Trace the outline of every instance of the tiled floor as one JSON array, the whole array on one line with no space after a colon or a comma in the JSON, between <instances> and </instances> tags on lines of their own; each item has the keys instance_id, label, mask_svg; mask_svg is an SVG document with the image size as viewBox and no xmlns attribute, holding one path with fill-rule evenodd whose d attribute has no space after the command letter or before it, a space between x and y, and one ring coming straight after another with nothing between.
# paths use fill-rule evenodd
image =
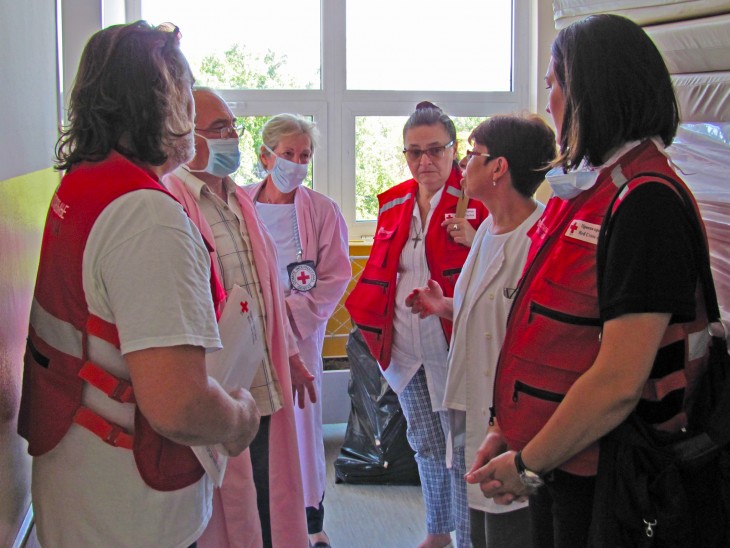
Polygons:
<instances>
[{"instance_id":1,"label":"tiled floor","mask_svg":"<svg viewBox=\"0 0 730 548\"><path fill-rule=\"evenodd\" d=\"M330 537L333 548L415 548L425 537L424 510L419 486L362 485L336 484L333 464L339 453L344 437L346 424L332 424L324 426L324 437L326 453L328 483L325 498L325 529Z\"/></svg>"},{"instance_id":2,"label":"tiled floor","mask_svg":"<svg viewBox=\"0 0 730 548\"><path fill-rule=\"evenodd\" d=\"M325 529L330 537L333 548L415 548L425 535L424 510L419 486L360 485L336 484L333 464L338 455L344 439L346 423L324 425L324 437L326 453L328 482L325 501ZM39 548L34 533L24 548Z\"/></svg>"}]
</instances>

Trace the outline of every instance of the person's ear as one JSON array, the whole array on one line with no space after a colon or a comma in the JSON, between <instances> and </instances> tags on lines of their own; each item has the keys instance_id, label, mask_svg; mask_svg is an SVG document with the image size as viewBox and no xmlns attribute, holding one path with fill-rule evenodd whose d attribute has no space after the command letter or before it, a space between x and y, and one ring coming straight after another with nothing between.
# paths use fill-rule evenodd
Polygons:
<instances>
[{"instance_id":1,"label":"person's ear","mask_svg":"<svg viewBox=\"0 0 730 548\"><path fill-rule=\"evenodd\" d=\"M260 147L259 156L259 160L264 169L268 170L269 168L267 165L268 160L271 156L263 145Z\"/></svg>"},{"instance_id":2,"label":"person's ear","mask_svg":"<svg viewBox=\"0 0 730 548\"><path fill-rule=\"evenodd\" d=\"M509 163L506 157L500 156L495 159L494 162L495 164L493 173L495 180L500 178L504 175L509 172Z\"/></svg>"}]
</instances>

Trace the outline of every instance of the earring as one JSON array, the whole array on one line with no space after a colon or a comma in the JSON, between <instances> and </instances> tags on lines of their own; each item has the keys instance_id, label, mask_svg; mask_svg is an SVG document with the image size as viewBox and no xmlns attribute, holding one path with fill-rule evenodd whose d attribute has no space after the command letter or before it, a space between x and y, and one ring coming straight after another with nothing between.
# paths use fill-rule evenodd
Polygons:
<instances>
[{"instance_id":1,"label":"earring","mask_svg":"<svg viewBox=\"0 0 730 548\"><path fill-rule=\"evenodd\" d=\"M496 180L493 179L492 183L495 188L497 185L497 184Z\"/></svg>"}]
</instances>

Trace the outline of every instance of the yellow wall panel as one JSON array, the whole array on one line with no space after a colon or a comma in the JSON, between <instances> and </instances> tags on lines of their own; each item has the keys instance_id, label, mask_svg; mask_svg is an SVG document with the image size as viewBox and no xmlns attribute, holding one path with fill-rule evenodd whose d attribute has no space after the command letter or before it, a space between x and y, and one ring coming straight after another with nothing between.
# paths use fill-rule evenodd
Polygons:
<instances>
[{"instance_id":1,"label":"yellow wall panel","mask_svg":"<svg viewBox=\"0 0 730 548\"><path fill-rule=\"evenodd\" d=\"M370 252L371 244L363 241L351 241L349 246L352 271L352 276L344 295L328 322L326 330L323 351L323 357L328 358L342 357L346 356L346 344L349 333L352 327L349 315L344 307L344 303L358 279L364 267Z\"/></svg>"},{"instance_id":2,"label":"yellow wall panel","mask_svg":"<svg viewBox=\"0 0 730 548\"><path fill-rule=\"evenodd\" d=\"M22 361L27 333L30 306L39 257L42 231L51 197L59 180L59 175L50 168L0 181L0 443L0 546L11 546L30 502L30 459L26 452L26 443L16 434L16 422L19 403L22 372Z\"/></svg>"}]
</instances>

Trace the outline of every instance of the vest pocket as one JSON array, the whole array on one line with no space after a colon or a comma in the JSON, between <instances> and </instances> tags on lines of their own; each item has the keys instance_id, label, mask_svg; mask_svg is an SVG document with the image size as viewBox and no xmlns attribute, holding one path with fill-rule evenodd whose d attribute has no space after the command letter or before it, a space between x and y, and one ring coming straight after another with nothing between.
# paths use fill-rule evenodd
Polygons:
<instances>
[{"instance_id":1,"label":"vest pocket","mask_svg":"<svg viewBox=\"0 0 730 548\"><path fill-rule=\"evenodd\" d=\"M534 387L522 382L523 381L516 380L514 386L512 401L518 403L520 392L535 398L552 402L559 403L564 399L564 394L554 392Z\"/></svg>"},{"instance_id":2,"label":"vest pocket","mask_svg":"<svg viewBox=\"0 0 730 548\"><path fill-rule=\"evenodd\" d=\"M530 313L528 323L531 323L535 313L552 319L559 322L571 325L601 327L601 321L599 318L578 316L552 309L533 301L534 302L530 302Z\"/></svg>"},{"instance_id":3,"label":"vest pocket","mask_svg":"<svg viewBox=\"0 0 730 548\"><path fill-rule=\"evenodd\" d=\"M380 328L356 322L354 323L358 328L372 355L380 365L384 362L384 349L383 330Z\"/></svg>"},{"instance_id":4,"label":"vest pocket","mask_svg":"<svg viewBox=\"0 0 730 548\"><path fill-rule=\"evenodd\" d=\"M556 383L550 382L548 387L539 373L533 374L527 373L511 382L506 379L504 385L496 387L498 407L496 418L504 432L509 433L508 437L520 447L529 442L542 428L555 411L557 407L564 397L564 393ZM530 364L520 363L520 369L529 371Z\"/></svg>"},{"instance_id":5,"label":"vest pocket","mask_svg":"<svg viewBox=\"0 0 730 548\"><path fill-rule=\"evenodd\" d=\"M387 262L388 252L390 248L392 239L395 234L395 229L391 230L387 230L381 227L376 233L373 238L373 245L372 245L369 257L368 262L381 268L385 267Z\"/></svg>"},{"instance_id":6,"label":"vest pocket","mask_svg":"<svg viewBox=\"0 0 730 548\"><path fill-rule=\"evenodd\" d=\"M389 289L390 283L386 281L369 278L365 278L361 276L358 282L348 298L348 308L354 308L375 314L383 315L387 313L389 302Z\"/></svg>"},{"instance_id":7,"label":"vest pocket","mask_svg":"<svg viewBox=\"0 0 730 548\"><path fill-rule=\"evenodd\" d=\"M570 379L570 383L592 365L600 346L601 323L598 318L577 316L545 306L533 301L529 305L529 315L526 322L520 328L520 343L512 352L516 358L531 363L530 367L553 370L551 376L563 379L561 384L566 382L566 377Z\"/></svg>"}]
</instances>

